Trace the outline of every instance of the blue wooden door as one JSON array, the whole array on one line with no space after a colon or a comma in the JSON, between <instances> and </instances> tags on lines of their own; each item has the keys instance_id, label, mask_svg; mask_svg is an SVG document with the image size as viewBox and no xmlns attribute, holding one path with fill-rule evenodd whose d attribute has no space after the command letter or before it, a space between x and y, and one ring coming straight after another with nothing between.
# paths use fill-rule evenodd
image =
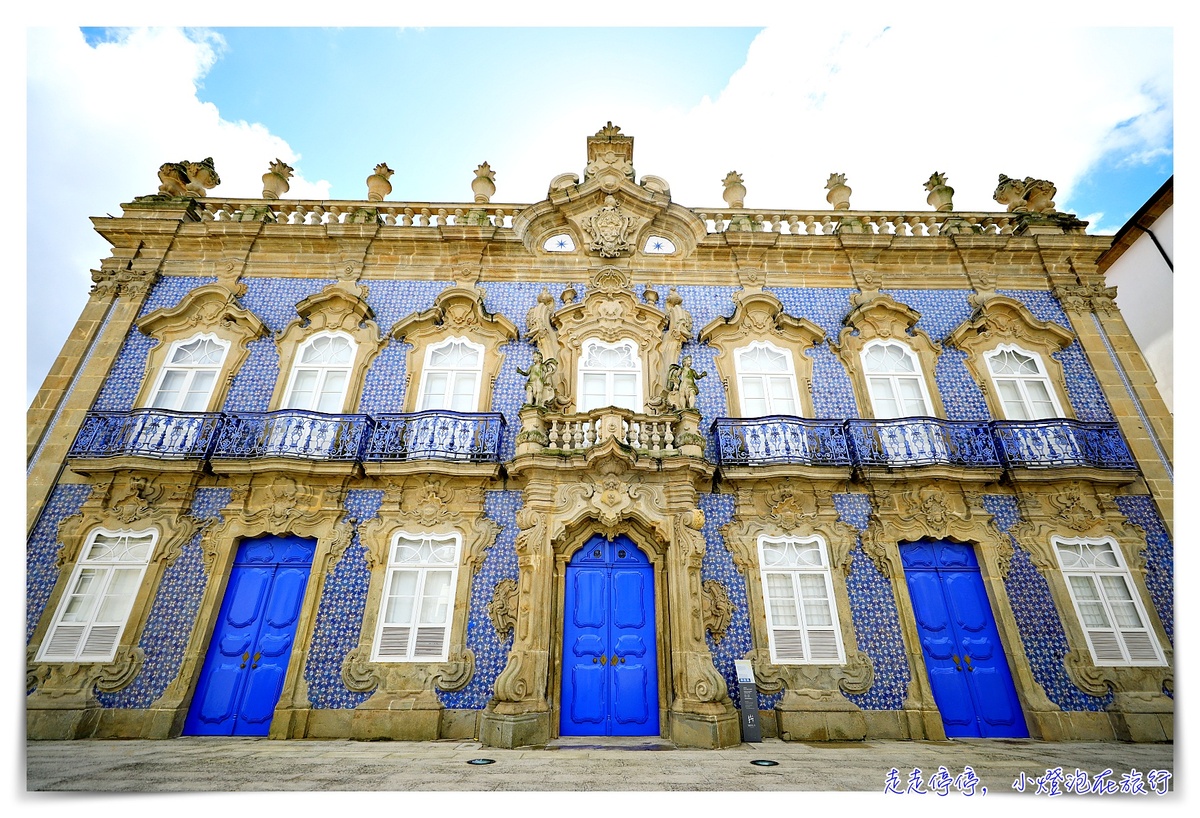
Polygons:
<instances>
[{"instance_id":1,"label":"blue wooden door","mask_svg":"<svg viewBox=\"0 0 1200 818\"><path fill-rule=\"evenodd\" d=\"M566 569L563 659L560 734L565 736L596 735L626 736L659 734L658 690L653 570L646 556L624 535L610 542L597 535L575 554Z\"/></svg>"},{"instance_id":2,"label":"blue wooden door","mask_svg":"<svg viewBox=\"0 0 1200 818\"><path fill-rule=\"evenodd\" d=\"M316 544L314 540L290 536L271 536L243 541L238 549L213 634L183 729L185 735L266 736L281 692L296 632L296 627Z\"/></svg>"},{"instance_id":3,"label":"blue wooden door","mask_svg":"<svg viewBox=\"0 0 1200 818\"><path fill-rule=\"evenodd\" d=\"M972 546L952 542L925 540L899 546L933 695L943 719L947 737L1024 737L1028 734L1019 701L991 610L978 564Z\"/></svg>"}]
</instances>

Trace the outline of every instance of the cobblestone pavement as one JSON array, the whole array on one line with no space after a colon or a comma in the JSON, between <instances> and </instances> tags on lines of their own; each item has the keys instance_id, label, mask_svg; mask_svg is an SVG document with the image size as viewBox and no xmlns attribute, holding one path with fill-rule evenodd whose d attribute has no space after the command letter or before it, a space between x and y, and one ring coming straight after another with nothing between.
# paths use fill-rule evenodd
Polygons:
<instances>
[{"instance_id":1,"label":"cobblestone pavement","mask_svg":"<svg viewBox=\"0 0 1200 818\"><path fill-rule=\"evenodd\" d=\"M1147 805L1176 800L1173 794L1162 800L1153 790L1175 785L1160 771L1174 772L1173 744L1047 743L1032 740L880 741L833 743L788 743L771 739L721 750L677 749L661 740L617 739L560 740L543 748L501 750L466 741L407 742L186 737L167 740L94 740L25 742L26 790L143 793L301 791L532 791L555 792L608 791L732 791L885 792L893 767L892 784L906 791L917 768L922 790L935 790L940 782L949 795L1014 795L1013 781L1025 780L1027 796L1052 786L1046 771L1059 768L1073 781L1077 769L1087 773L1089 789L1098 774L1111 770L1098 787L1145 788ZM470 764L473 759L492 759L491 764ZM34 804L48 796L26 796ZM1077 796L1069 794L1060 804L1073 802ZM978 781L964 772L969 765ZM776 762L761 767L755 760Z\"/></svg>"}]
</instances>

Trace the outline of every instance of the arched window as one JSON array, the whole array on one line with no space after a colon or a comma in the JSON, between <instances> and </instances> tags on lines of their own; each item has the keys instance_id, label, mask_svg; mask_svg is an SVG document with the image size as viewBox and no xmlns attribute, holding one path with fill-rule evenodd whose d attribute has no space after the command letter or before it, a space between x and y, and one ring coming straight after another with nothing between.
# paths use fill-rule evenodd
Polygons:
<instances>
[{"instance_id":1,"label":"arched window","mask_svg":"<svg viewBox=\"0 0 1200 818\"><path fill-rule=\"evenodd\" d=\"M292 371L285 399L282 408L307 410L328 413L338 413L343 412L351 369L355 359L356 345L348 336L340 333L321 333L311 337L301 347Z\"/></svg>"},{"instance_id":2,"label":"arched window","mask_svg":"<svg viewBox=\"0 0 1200 818\"><path fill-rule=\"evenodd\" d=\"M796 416L800 414L800 403L793 360L790 353L763 342L754 342L735 352L735 366L737 374L742 417L761 417L771 415L783 415Z\"/></svg>"},{"instance_id":3,"label":"arched window","mask_svg":"<svg viewBox=\"0 0 1200 818\"><path fill-rule=\"evenodd\" d=\"M173 411L200 412L207 411L230 344L212 334L203 334L184 341L176 341L169 351L166 363L161 370L148 407Z\"/></svg>"},{"instance_id":4,"label":"arched window","mask_svg":"<svg viewBox=\"0 0 1200 818\"><path fill-rule=\"evenodd\" d=\"M865 346L862 353L863 368L875 418L881 419L924 416L932 416L931 404L918 359L911 349L902 343L893 341L872 341Z\"/></svg>"},{"instance_id":5,"label":"arched window","mask_svg":"<svg viewBox=\"0 0 1200 818\"><path fill-rule=\"evenodd\" d=\"M1033 420L1064 416L1039 355L1011 345L1001 345L991 352L985 354L988 368L1007 420Z\"/></svg>"},{"instance_id":6,"label":"arched window","mask_svg":"<svg viewBox=\"0 0 1200 818\"><path fill-rule=\"evenodd\" d=\"M591 339L584 343L579 364L579 389L578 408L581 413L608 406L615 406L641 413L644 407L642 380L642 364L637 343L629 339L624 339L613 344Z\"/></svg>"},{"instance_id":7,"label":"arched window","mask_svg":"<svg viewBox=\"0 0 1200 818\"><path fill-rule=\"evenodd\" d=\"M778 663L841 663L845 662L825 541L819 536L795 538L774 538L763 536L758 539L761 578L765 601L771 660Z\"/></svg>"},{"instance_id":8,"label":"arched window","mask_svg":"<svg viewBox=\"0 0 1200 818\"><path fill-rule=\"evenodd\" d=\"M157 529L139 532L96 529L88 537L79 560L72 573L38 654L37 661L112 662L158 537Z\"/></svg>"},{"instance_id":9,"label":"arched window","mask_svg":"<svg viewBox=\"0 0 1200 818\"><path fill-rule=\"evenodd\" d=\"M451 338L442 343L431 346L427 349L417 403L417 410L447 409L460 412L479 412L479 397L484 351L481 345L471 343L464 338Z\"/></svg>"},{"instance_id":10,"label":"arched window","mask_svg":"<svg viewBox=\"0 0 1200 818\"><path fill-rule=\"evenodd\" d=\"M414 535L399 531L392 540L375 643L373 661L443 661L447 660L455 597L461 540L458 535Z\"/></svg>"}]
</instances>

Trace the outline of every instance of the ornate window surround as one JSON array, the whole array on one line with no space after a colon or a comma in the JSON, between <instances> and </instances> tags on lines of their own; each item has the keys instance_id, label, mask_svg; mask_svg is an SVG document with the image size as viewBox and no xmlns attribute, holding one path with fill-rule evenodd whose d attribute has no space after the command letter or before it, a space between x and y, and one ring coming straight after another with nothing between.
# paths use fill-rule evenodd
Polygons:
<instances>
[{"instance_id":1,"label":"ornate window surround","mask_svg":"<svg viewBox=\"0 0 1200 818\"><path fill-rule=\"evenodd\" d=\"M976 296L977 310L948 336L946 342L966 352L966 364L981 389L993 418L1005 419L1004 407L996 390L986 358L988 354L1006 347L1037 356L1050 383L1062 417L1073 419L1074 415L1065 385L1065 376L1061 363L1052 356L1071 344L1075 337L1056 323L1037 320L1024 305L1012 298L995 294L988 296Z\"/></svg>"},{"instance_id":2,"label":"ornate window surround","mask_svg":"<svg viewBox=\"0 0 1200 818\"><path fill-rule=\"evenodd\" d=\"M772 661L777 664L845 664L845 654L833 585L827 545L823 537L817 533L801 537L775 537L760 533L757 543L759 562L759 578L762 588L764 604L763 610L767 620L767 635ZM781 627L777 624L772 625L772 606L767 579L768 573L785 574L791 577L802 574L821 577L825 593L824 601L832 619L829 627L833 634L837 656L813 658L811 644L804 658L778 658L779 646L776 639L776 631ZM803 567L792 565L780 567L767 566L765 560L767 544L811 546L817 546L821 562L819 566ZM796 595L794 610L798 618L798 628L807 634L815 628L807 620L807 598L801 594Z\"/></svg>"},{"instance_id":3,"label":"ornate window surround","mask_svg":"<svg viewBox=\"0 0 1200 818\"><path fill-rule=\"evenodd\" d=\"M1162 666L1166 664L1161 645L1119 546L1112 537L1083 537L1069 538L1056 535L1051 537L1051 544L1071 600L1077 623L1083 634L1094 664L1098 667L1147 667ZM1150 662L1102 660L1097 658L1096 647L1085 623L1079 600L1069 578L1077 574L1087 575L1096 580L1103 574L1120 576L1142 623L1138 629L1145 632L1156 655L1156 661ZM1073 569L1064 564L1060 546L1100 545L1109 547L1117 562L1116 566L1100 569ZM1106 630L1121 631L1123 627L1112 622ZM1129 649L1125 637L1121 635L1119 640L1126 653ZM1100 594L1107 602L1107 593L1100 588ZM1105 605L1106 614L1111 618L1113 612Z\"/></svg>"},{"instance_id":4,"label":"ornate window surround","mask_svg":"<svg viewBox=\"0 0 1200 818\"><path fill-rule=\"evenodd\" d=\"M921 380L933 417L945 417L945 411L933 377L941 347L922 330L915 327L921 314L884 293L874 292L857 295L858 306L847 316L834 351L845 367L850 376L862 418L874 417L874 410L863 362L863 353L872 341L904 343L914 355L919 365Z\"/></svg>"},{"instance_id":5,"label":"ornate window surround","mask_svg":"<svg viewBox=\"0 0 1200 818\"><path fill-rule=\"evenodd\" d=\"M268 330L258 317L237 302L236 292L220 284L209 284L193 289L174 308L154 310L137 322L138 330L160 342L151 349L147 359L147 373L134 405L149 406L177 345L205 336L211 337L226 346L226 352L205 411L214 411L223 405L234 376L249 354L248 342L264 336Z\"/></svg>"},{"instance_id":6,"label":"ornate window surround","mask_svg":"<svg viewBox=\"0 0 1200 818\"><path fill-rule=\"evenodd\" d=\"M452 286L438 294L433 307L418 314L414 313L396 323L388 334L389 338L406 342L412 346L407 355L407 381L405 395L405 411L417 411L420 388L428 361L428 350L453 339L464 341L482 350L482 362L478 391L478 411L488 411L492 404L493 389L504 359L503 346L516 340L520 332L506 316L487 312L483 304L484 293L476 287Z\"/></svg>"},{"instance_id":7,"label":"ornate window surround","mask_svg":"<svg viewBox=\"0 0 1200 818\"><path fill-rule=\"evenodd\" d=\"M185 398L195 380L196 373L203 371L212 371L214 375L203 407L190 411L208 411L212 405L212 396L217 390L225 360L228 356L231 344L228 340L222 339L210 332L205 332L172 342L167 351L164 364L157 372L147 403L153 407L169 372L183 370L192 372L192 378L185 379L185 389L180 389L179 398ZM222 349L220 362L214 366L178 365L173 362L176 351L198 341L210 341ZM174 410L178 407L154 407Z\"/></svg>"},{"instance_id":8,"label":"ornate window surround","mask_svg":"<svg viewBox=\"0 0 1200 818\"><path fill-rule=\"evenodd\" d=\"M586 339L581 347L577 365L578 369L576 381L578 389L575 396L577 406L582 403L585 396L583 392L583 381L586 374L605 374L606 397L612 399L606 404L589 407L588 411L602 408L606 405L614 405L617 397L612 376L620 374L632 374L634 378L634 396L635 406L625 408L635 412L642 412L647 401L645 385L644 363L640 348L636 340L627 337L618 339L611 343L595 338ZM625 344L633 344L633 367L627 370L586 367L589 357L588 350L598 348L608 350L615 350Z\"/></svg>"},{"instance_id":9,"label":"ornate window surround","mask_svg":"<svg viewBox=\"0 0 1200 818\"><path fill-rule=\"evenodd\" d=\"M462 537L457 531L444 535L436 535L424 532L412 532L402 529L391 533L387 566L378 602L377 623L372 653L372 662L447 662L450 638L455 626L454 617L457 608L452 597L457 596L459 567L461 563ZM417 593L413 603L417 623L411 627L406 643L405 656L381 656L383 633L386 626L384 613L388 603L388 588L392 577L399 573L415 573L417 577L416 589ZM452 598L446 616L446 620L442 625L445 629L441 648L437 656L418 656L414 649L420 642L418 634L422 627L419 620L424 602L424 587L431 571L445 570L450 572L449 589ZM427 561L408 562L392 560L401 539L409 541L429 541L453 548L453 563L437 564Z\"/></svg>"},{"instance_id":10,"label":"ornate window surround","mask_svg":"<svg viewBox=\"0 0 1200 818\"><path fill-rule=\"evenodd\" d=\"M292 408L313 411L321 411L315 406L290 406L295 395L298 374L305 370L315 370L319 373L312 395L313 401L319 403L328 374L343 369L347 376L343 384L340 405L333 413L337 413L345 410L348 396L346 392L353 373L353 362L357 356L358 344L349 334L339 331L322 331L309 336L299 343L292 364L293 365L286 378L286 384L280 408ZM304 362L304 353L322 338L346 340L351 352L351 360L344 366L335 366L324 364Z\"/></svg>"},{"instance_id":11,"label":"ornate window surround","mask_svg":"<svg viewBox=\"0 0 1200 818\"><path fill-rule=\"evenodd\" d=\"M741 291L735 295L736 305L732 317L714 319L701 329L698 340L716 348L715 363L726 390L730 409L743 406L736 360L737 352L754 344L762 344L790 354L799 400L799 415L812 418L814 411L812 389L812 359L804 352L825 339L825 331L807 319L793 317L784 312L782 302L771 293L759 291Z\"/></svg>"},{"instance_id":12,"label":"ornate window surround","mask_svg":"<svg viewBox=\"0 0 1200 818\"><path fill-rule=\"evenodd\" d=\"M997 375L992 369L992 361L1003 353L1008 352L1014 353L1028 357L1037 365L1039 372L1038 376L1012 376L1012 380L1023 383L1030 381L1039 381L1044 384L1055 414L1049 417L1060 418L1064 416L1061 402L1054 384L1049 377L1046 369L1045 362L1039 353L1011 344L1001 344L984 354L984 358L991 380L991 384L995 389L997 402L1001 407L1005 419L1016 420L1016 418L1007 418L1007 411L1004 406L999 387L996 383ZM1022 403L1026 403L1030 400L1023 386L1019 388L1022 394Z\"/></svg>"},{"instance_id":13,"label":"ornate window surround","mask_svg":"<svg viewBox=\"0 0 1200 818\"><path fill-rule=\"evenodd\" d=\"M323 334L341 334L349 337L354 347L354 357L351 364L341 412L352 412L361 397L366 371L370 362L384 346L379 329L373 318L374 312L365 300L365 288L352 281L340 280L295 305L298 317L275 336L279 355L279 373L270 404L273 409L282 409L291 385L292 376L302 347L314 337Z\"/></svg>"}]
</instances>

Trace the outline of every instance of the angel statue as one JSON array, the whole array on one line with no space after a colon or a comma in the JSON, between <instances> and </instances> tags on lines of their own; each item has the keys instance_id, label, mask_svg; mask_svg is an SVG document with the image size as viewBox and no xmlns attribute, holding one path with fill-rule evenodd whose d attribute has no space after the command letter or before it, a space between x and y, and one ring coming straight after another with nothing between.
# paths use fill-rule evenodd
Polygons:
<instances>
[{"instance_id":1,"label":"angel statue","mask_svg":"<svg viewBox=\"0 0 1200 818\"><path fill-rule=\"evenodd\" d=\"M527 378L525 388L526 404L542 408L551 407L555 403L556 393L552 377L557 368L557 361L553 359L543 360L541 350L533 349L533 361L528 370L523 370L518 367L516 371Z\"/></svg>"},{"instance_id":2,"label":"angel statue","mask_svg":"<svg viewBox=\"0 0 1200 818\"><path fill-rule=\"evenodd\" d=\"M692 357L688 355L683 358L682 364L672 364L668 371L667 390L669 403L676 409L695 409L698 392L698 381L707 376L707 372L698 373L692 366Z\"/></svg>"}]
</instances>

